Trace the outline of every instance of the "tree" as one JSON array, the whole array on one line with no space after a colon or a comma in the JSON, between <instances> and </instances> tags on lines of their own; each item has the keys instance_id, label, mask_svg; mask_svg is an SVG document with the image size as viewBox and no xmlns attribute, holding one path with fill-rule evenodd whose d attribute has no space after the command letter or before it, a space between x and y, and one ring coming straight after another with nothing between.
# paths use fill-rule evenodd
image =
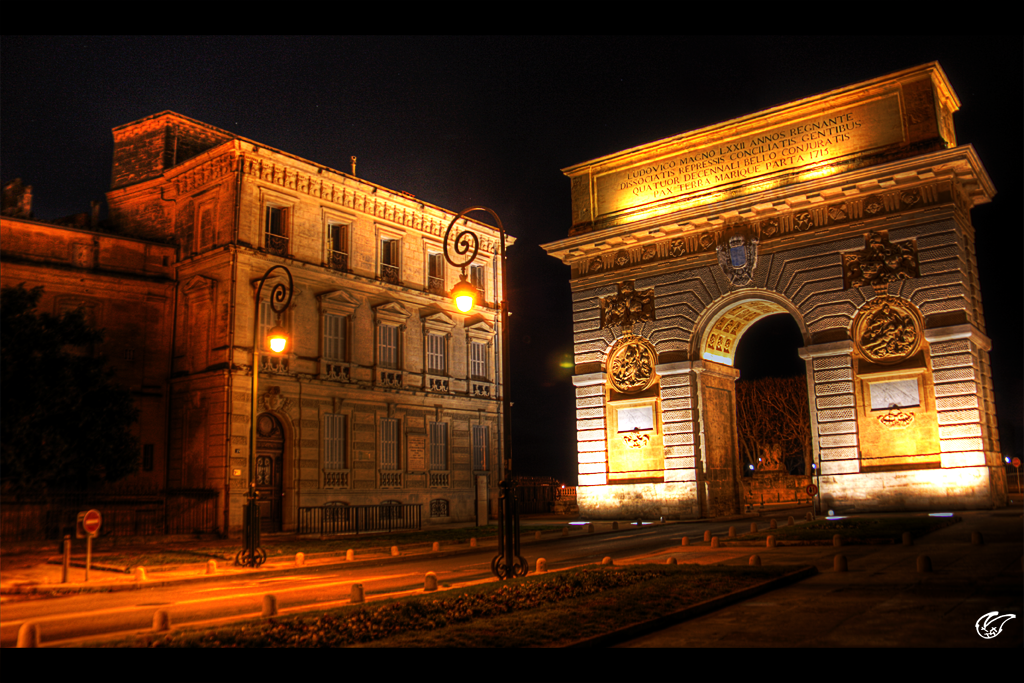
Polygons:
<instances>
[{"instance_id":1,"label":"tree","mask_svg":"<svg viewBox=\"0 0 1024 683\"><path fill-rule=\"evenodd\" d=\"M86 491L123 478L136 470L140 444L131 430L139 415L130 393L116 383L104 357L93 355L90 350L104 338L102 332L91 327L79 310L56 316L35 311L44 288L25 289L23 284L0 291L0 456L2 490L5 495L38 496L64 491Z\"/></svg>"},{"instance_id":2,"label":"tree","mask_svg":"<svg viewBox=\"0 0 1024 683\"><path fill-rule=\"evenodd\" d=\"M793 471L802 460L805 474L810 474L811 452L812 446L806 380L804 375L784 378L769 377L748 381L739 381L736 385L737 422L741 451L746 464L756 464L764 449L778 447L781 451L787 471Z\"/></svg>"}]
</instances>

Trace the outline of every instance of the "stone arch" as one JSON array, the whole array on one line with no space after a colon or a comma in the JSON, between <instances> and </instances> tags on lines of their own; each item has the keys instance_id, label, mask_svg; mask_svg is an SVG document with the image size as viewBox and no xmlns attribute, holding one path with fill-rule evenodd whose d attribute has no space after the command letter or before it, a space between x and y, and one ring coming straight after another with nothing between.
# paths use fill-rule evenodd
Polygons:
<instances>
[{"instance_id":1,"label":"stone arch","mask_svg":"<svg viewBox=\"0 0 1024 683\"><path fill-rule=\"evenodd\" d=\"M257 415L257 436L254 463L255 473L259 474L258 461L262 446L267 446L267 451L271 453L271 441L280 444L280 451L273 450L273 457L279 458L279 462L275 462L274 481L271 487L276 499L270 507L270 521L264 524L261 511L261 526L265 532L270 525L272 531L284 531L294 529L297 522L298 506L296 460L294 456L295 451L295 428L286 412L265 409ZM260 420L265 417L272 419L279 433L278 437L265 439L261 429Z\"/></svg>"},{"instance_id":2,"label":"stone arch","mask_svg":"<svg viewBox=\"0 0 1024 683\"><path fill-rule=\"evenodd\" d=\"M758 321L770 315L787 313L797 322L805 346L810 343L811 338L802 314L785 296L766 290L740 290L721 297L706 308L700 315L690 339L689 356L695 360L706 360L733 367L736 348L744 333Z\"/></svg>"}]
</instances>

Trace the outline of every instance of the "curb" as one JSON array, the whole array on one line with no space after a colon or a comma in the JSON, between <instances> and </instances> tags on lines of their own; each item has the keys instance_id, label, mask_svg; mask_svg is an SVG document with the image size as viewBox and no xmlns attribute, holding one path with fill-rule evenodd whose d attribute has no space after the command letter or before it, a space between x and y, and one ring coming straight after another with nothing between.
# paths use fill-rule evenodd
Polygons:
<instances>
[{"instance_id":1,"label":"curb","mask_svg":"<svg viewBox=\"0 0 1024 683\"><path fill-rule=\"evenodd\" d=\"M570 644L565 648L601 648L611 646L665 629L669 627L704 615L760 595L792 584L818 574L818 569L812 565L772 580L688 607L674 613Z\"/></svg>"}]
</instances>

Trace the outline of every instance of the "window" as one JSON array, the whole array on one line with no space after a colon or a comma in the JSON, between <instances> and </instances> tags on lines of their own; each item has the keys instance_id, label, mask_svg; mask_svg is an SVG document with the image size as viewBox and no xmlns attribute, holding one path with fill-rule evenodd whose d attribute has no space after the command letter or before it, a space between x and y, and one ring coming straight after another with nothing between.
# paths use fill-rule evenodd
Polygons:
<instances>
[{"instance_id":1,"label":"window","mask_svg":"<svg viewBox=\"0 0 1024 683\"><path fill-rule=\"evenodd\" d=\"M259 322L259 337L261 350L265 352L269 352L268 336L271 330L277 323L277 314L273 311L271 302L268 300L260 301Z\"/></svg>"},{"instance_id":2,"label":"window","mask_svg":"<svg viewBox=\"0 0 1024 683\"><path fill-rule=\"evenodd\" d=\"M485 299L486 288L485 273L485 267L482 265L472 265L470 268L470 282L477 288L481 295L481 299Z\"/></svg>"},{"instance_id":3,"label":"window","mask_svg":"<svg viewBox=\"0 0 1024 683\"><path fill-rule=\"evenodd\" d=\"M199 250L203 251L213 246L214 240L214 206L211 204L206 204L199 209Z\"/></svg>"},{"instance_id":4,"label":"window","mask_svg":"<svg viewBox=\"0 0 1024 683\"><path fill-rule=\"evenodd\" d=\"M431 374L437 374L441 375L446 374L447 369L446 365L446 339L445 335L437 334L427 334L427 372Z\"/></svg>"},{"instance_id":5,"label":"window","mask_svg":"<svg viewBox=\"0 0 1024 683\"><path fill-rule=\"evenodd\" d=\"M336 361L347 361L347 340L348 316L329 314L324 315L324 340L323 353L325 359Z\"/></svg>"},{"instance_id":6,"label":"window","mask_svg":"<svg viewBox=\"0 0 1024 683\"><path fill-rule=\"evenodd\" d=\"M340 223L329 223L327 233L328 246L327 261L330 267L340 271L348 272L348 226Z\"/></svg>"},{"instance_id":7,"label":"window","mask_svg":"<svg viewBox=\"0 0 1024 683\"><path fill-rule=\"evenodd\" d=\"M430 517L449 517L449 501L442 499L432 499L430 502Z\"/></svg>"},{"instance_id":8,"label":"window","mask_svg":"<svg viewBox=\"0 0 1024 683\"><path fill-rule=\"evenodd\" d=\"M394 369L399 369L398 356L398 337L399 329L397 326L381 324L378 328L378 366L383 368Z\"/></svg>"},{"instance_id":9,"label":"window","mask_svg":"<svg viewBox=\"0 0 1024 683\"><path fill-rule=\"evenodd\" d=\"M339 470L347 468L347 453L346 449L347 437L347 426L346 415L326 414L324 418L324 466L326 470Z\"/></svg>"},{"instance_id":10,"label":"window","mask_svg":"<svg viewBox=\"0 0 1024 683\"><path fill-rule=\"evenodd\" d=\"M473 469L477 471L484 471L488 469L489 453L489 426L473 425L472 430L471 444L473 463Z\"/></svg>"},{"instance_id":11,"label":"window","mask_svg":"<svg viewBox=\"0 0 1024 683\"><path fill-rule=\"evenodd\" d=\"M381 266L380 279L393 284L401 285L400 271L400 248L401 244L398 239L382 238L380 245L380 262Z\"/></svg>"},{"instance_id":12,"label":"window","mask_svg":"<svg viewBox=\"0 0 1024 683\"><path fill-rule=\"evenodd\" d=\"M485 343L477 342L470 342L469 346L470 350L470 374L473 379L487 379L487 347Z\"/></svg>"},{"instance_id":13,"label":"window","mask_svg":"<svg viewBox=\"0 0 1024 683\"><path fill-rule=\"evenodd\" d=\"M433 422L429 424L430 430L430 469L435 470L448 470L448 423Z\"/></svg>"},{"instance_id":14,"label":"window","mask_svg":"<svg viewBox=\"0 0 1024 683\"><path fill-rule=\"evenodd\" d=\"M397 470L399 465L398 460L398 420L391 418L385 418L380 421L381 467L382 470Z\"/></svg>"},{"instance_id":15,"label":"window","mask_svg":"<svg viewBox=\"0 0 1024 683\"><path fill-rule=\"evenodd\" d=\"M272 253L283 256L287 254L286 217L286 209L282 207L271 206L267 206L265 214L265 226L264 230L265 246L266 250Z\"/></svg>"},{"instance_id":16,"label":"window","mask_svg":"<svg viewBox=\"0 0 1024 683\"><path fill-rule=\"evenodd\" d=\"M444 256L440 253L430 253L428 256L428 271L427 288L428 292L444 296L446 294L444 283Z\"/></svg>"}]
</instances>

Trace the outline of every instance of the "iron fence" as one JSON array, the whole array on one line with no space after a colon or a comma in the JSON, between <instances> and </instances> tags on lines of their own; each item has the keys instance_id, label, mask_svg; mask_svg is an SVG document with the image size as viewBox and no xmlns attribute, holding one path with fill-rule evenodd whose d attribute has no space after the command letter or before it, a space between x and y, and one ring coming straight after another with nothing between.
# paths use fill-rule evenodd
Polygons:
<instances>
[{"instance_id":1,"label":"iron fence","mask_svg":"<svg viewBox=\"0 0 1024 683\"><path fill-rule=\"evenodd\" d=\"M98 510L102 516L101 537L115 536L119 537L173 534L217 533L217 490L178 490L177 491L135 494L80 494L76 493L53 496L45 500L5 502L0 508L0 534L7 541L53 540L75 532L78 513L93 509Z\"/></svg>"},{"instance_id":2,"label":"iron fence","mask_svg":"<svg viewBox=\"0 0 1024 683\"><path fill-rule=\"evenodd\" d=\"M381 505L332 505L300 507L298 518L298 534L338 534L387 531L403 529L407 530L414 529L419 531L422 527L422 504L383 504Z\"/></svg>"}]
</instances>

